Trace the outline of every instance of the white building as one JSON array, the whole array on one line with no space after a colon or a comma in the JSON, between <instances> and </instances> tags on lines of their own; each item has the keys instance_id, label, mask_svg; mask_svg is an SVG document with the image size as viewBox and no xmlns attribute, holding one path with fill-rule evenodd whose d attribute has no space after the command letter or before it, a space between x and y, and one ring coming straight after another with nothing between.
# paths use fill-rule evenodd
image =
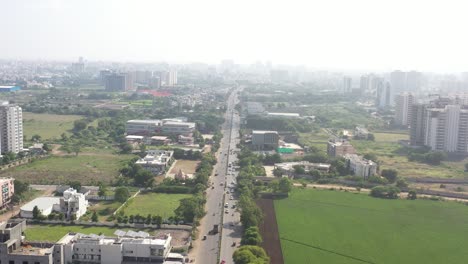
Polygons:
<instances>
[{"instance_id":1,"label":"white building","mask_svg":"<svg viewBox=\"0 0 468 264\"><path fill-rule=\"evenodd\" d=\"M392 98L391 87L389 83L387 82L380 81L377 85L376 92L376 106L380 108L384 108L390 106L391 104Z\"/></svg>"},{"instance_id":2,"label":"white building","mask_svg":"<svg viewBox=\"0 0 468 264\"><path fill-rule=\"evenodd\" d=\"M252 133L252 145L254 149L262 150L265 149L274 149L278 148L279 142L279 136L277 131L269 131L253 130Z\"/></svg>"},{"instance_id":3,"label":"white building","mask_svg":"<svg viewBox=\"0 0 468 264\"><path fill-rule=\"evenodd\" d=\"M89 235L70 233L63 237L58 243L63 245L63 255L64 263L92 263L109 264L132 263L164 263L172 257L173 259L177 255L179 260L184 259L179 254L170 254L172 248L171 244L172 238L169 234L161 238L151 237L148 233L129 231L128 232L117 230L116 233L117 237L98 236L93 234Z\"/></svg>"},{"instance_id":4,"label":"white building","mask_svg":"<svg viewBox=\"0 0 468 264\"><path fill-rule=\"evenodd\" d=\"M169 119L167 120L163 120L162 129L162 133L165 134L171 134L178 135L191 136L191 135L194 131L196 127L196 123L190 122L184 122L180 120L173 119Z\"/></svg>"},{"instance_id":5,"label":"white building","mask_svg":"<svg viewBox=\"0 0 468 264\"><path fill-rule=\"evenodd\" d=\"M412 94L410 93L401 93L403 94L398 94L395 98L395 124L401 126L405 126L407 127L411 122L411 115L412 111L411 111L413 103L414 103L414 98Z\"/></svg>"},{"instance_id":6,"label":"white building","mask_svg":"<svg viewBox=\"0 0 468 264\"><path fill-rule=\"evenodd\" d=\"M468 152L468 109L462 108L462 105L447 105L442 108L428 108L425 112L423 117L424 131L424 145L431 147L432 150L436 150L450 152L457 152L464 153Z\"/></svg>"},{"instance_id":7,"label":"white building","mask_svg":"<svg viewBox=\"0 0 468 264\"><path fill-rule=\"evenodd\" d=\"M173 151L159 150L149 150L144 158L142 158L136 161L136 164L140 165L145 169L150 171L154 174L158 175L164 173L169 164L171 160L173 155Z\"/></svg>"},{"instance_id":8,"label":"white building","mask_svg":"<svg viewBox=\"0 0 468 264\"><path fill-rule=\"evenodd\" d=\"M39 197L21 207L20 212L20 216L24 218L33 218L33 209L37 206L40 211L42 215L47 216L53 212L59 212L64 213L67 219L71 219L72 215L74 215L75 219L78 219L87 212L88 202L85 198L85 195L76 191L72 187L63 192L63 197Z\"/></svg>"},{"instance_id":9,"label":"white building","mask_svg":"<svg viewBox=\"0 0 468 264\"><path fill-rule=\"evenodd\" d=\"M346 154L344 157L346 161L348 167L350 171L352 171L356 176L360 176L366 179L371 176L375 175L377 172L377 164L374 162L370 160L365 159L362 157L355 154Z\"/></svg>"},{"instance_id":10,"label":"white building","mask_svg":"<svg viewBox=\"0 0 468 264\"><path fill-rule=\"evenodd\" d=\"M274 165L275 169L278 169L285 173L289 174L294 172L295 168L295 166L300 166L304 168L305 172L308 172L312 170L318 170L324 172L329 172L329 170L331 166L330 164L322 163L312 163L305 161L300 161L298 162L291 162L275 163Z\"/></svg>"},{"instance_id":11,"label":"white building","mask_svg":"<svg viewBox=\"0 0 468 264\"><path fill-rule=\"evenodd\" d=\"M160 131L162 127L162 121L160 120L128 120L126 124L126 131L127 135L148 135L154 133L160 132Z\"/></svg>"},{"instance_id":12,"label":"white building","mask_svg":"<svg viewBox=\"0 0 468 264\"><path fill-rule=\"evenodd\" d=\"M17 153L23 150L23 129L22 110L20 106L10 104L7 102L3 102L0 106L0 145L1 153L12 152Z\"/></svg>"},{"instance_id":13,"label":"white building","mask_svg":"<svg viewBox=\"0 0 468 264\"><path fill-rule=\"evenodd\" d=\"M356 126L356 127L354 131L354 137L359 138L367 139L368 135L369 135L369 131L365 128L360 126Z\"/></svg>"},{"instance_id":14,"label":"white building","mask_svg":"<svg viewBox=\"0 0 468 264\"><path fill-rule=\"evenodd\" d=\"M73 214L75 217L75 219L78 219L87 212L88 202L85 198L85 194L79 193L73 188L70 188L63 192L63 197L60 198L60 212L64 213L66 218L69 219Z\"/></svg>"},{"instance_id":15,"label":"white building","mask_svg":"<svg viewBox=\"0 0 468 264\"><path fill-rule=\"evenodd\" d=\"M345 93L351 93L352 91L352 78L347 76L344 76L343 79L343 83L342 92Z\"/></svg>"}]
</instances>

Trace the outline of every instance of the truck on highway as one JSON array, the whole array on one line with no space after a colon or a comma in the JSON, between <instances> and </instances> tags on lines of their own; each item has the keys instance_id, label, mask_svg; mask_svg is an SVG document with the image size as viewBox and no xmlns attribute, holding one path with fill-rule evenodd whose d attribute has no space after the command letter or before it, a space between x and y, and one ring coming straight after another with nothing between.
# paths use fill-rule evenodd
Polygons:
<instances>
[{"instance_id":1,"label":"truck on highway","mask_svg":"<svg viewBox=\"0 0 468 264\"><path fill-rule=\"evenodd\" d=\"M209 234L213 235L219 233L219 226L220 225L216 224L214 226L213 224L213 229L209 231Z\"/></svg>"}]
</instances>

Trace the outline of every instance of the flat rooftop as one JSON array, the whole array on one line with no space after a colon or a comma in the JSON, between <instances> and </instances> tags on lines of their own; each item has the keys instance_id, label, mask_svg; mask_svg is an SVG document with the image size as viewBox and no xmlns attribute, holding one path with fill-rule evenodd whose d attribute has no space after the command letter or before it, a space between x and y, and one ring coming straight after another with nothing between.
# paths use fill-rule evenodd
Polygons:
<instances>
[{"instance_id":1,"label":"flat rooftop","mask_svg":"<svg viewBox=\"0 0 468 264\"><path fill-rule=\"evenodd\" d=\"M53 206L55 204L59 204L60 202L60 197L39 197L26 204L21 207L21 210L28 211L32 211L35 206L37 206L39 210L45 211L46 210Z\"/></svg>"}]
</instances>

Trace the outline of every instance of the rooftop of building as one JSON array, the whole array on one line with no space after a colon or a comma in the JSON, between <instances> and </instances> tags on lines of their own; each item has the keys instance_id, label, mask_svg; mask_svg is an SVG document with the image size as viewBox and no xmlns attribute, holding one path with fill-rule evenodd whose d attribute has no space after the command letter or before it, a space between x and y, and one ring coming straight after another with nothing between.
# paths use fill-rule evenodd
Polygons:
<instances>
[{"instance_id":1,"label":"rooftop of building","mask_svg":"<svg viewBox=\"0 0 468 264\"><path fill-rule=\"evenodd\" d=\"M171 126L189 126L194 127L196 124L193 122L174 121L165 121L163 125L166 126L170 125Z\"/></svg>"},{"instance_id":2,"label":"rooftop of building","mask_svg":"<svg viewBox=\"0 0 468 264\"><path fill-rule=\"evenodd\" d=\"M147 233L142 231L136 232L130 230L126 232L124 231L118 230L114 233L117 235L113 237L101 235L92 234L72 233L68 233L57 242L59 244L80 243L103 244L118 244L127 243L148 245L152 245L165 246L171 242L172 238L170 233L163 237L159 237L151 236Z\"/></svg>"},{"instance_id":3,"label":"rooftop of building","mask_svg":"<svg viewBox=\"0 0 468 264\"><path fill-rule=\"evenodd\" d=\"M163 121L159 120L129 120L128 119L127 124L156 124L154 123L159 124Z\"/></svg>"},{"instance_id":4,"label":"rooftop of building","mask_svg":"<svg viewBox=\"0 0 468 264\"><path fill-rule=\"evenodd\" d=\"M296 166L298 165L301 166L308 166L312 167L328 169L332 165L325 163L313 163L306 161L299 161L297 162L289 162L277 163L273 164L277 167L280 167L284 169L293 169L295 165Z\"/></svg>"},{"instance_id":5,"label":"rooftop of building","mask_svg":"<svg viewBox=\"0 0 468 264\"><path fill-rule=\"evenodd\" d=\"M376 165L376 163L371 160L368 160L364 158L363 157L356 154L346 154L344 155L345 159L347 159L351 160L356 163L359 163L367 165Z\"/></svg>"},{"instance_id":6,"label":"rooftop of building","mask_svg":"<svg viewBox=\"0 0 468 264\"><path fill-rule=\"evenodd\" d=\"M55 204L59 204L60 202L60 197L39 197L29 202L21 207L21 210L26 211L31 211L33 210L35 206L37 206L39 210L44 211L50 209Z\"/></svg>"},{"instance_id":7,"label":"rooftop of building","mask_svg":"<svg viewBox=\"0 0 468 264\"><path fill-rule=\"evenodd\" d=\"M273 133L278 134L278 132L276 131L258 130L253 130L252 133L252 135L256 134L261 135L259 134L264 134Z\"/></svg>"},{"instance_id":8,"label":"rooftop of building","mask_svg":"<svg viewBox=\"0 0 468 264\"><path fill-rule=\"evenodd\" d=\"M273 112L268 112L267 115L270 116L276 116L293 117L300 117L300 114L298 113L289 113Z\"/></svg>"},{"instance_id":9,"label":"rooftop of building","mask_svg":"<svg viewBox=\"0 0 468 264\"><path fill-rule=\"evenodd\" d=\"M53 253L53 247L54 245L50 243L23 243L20 247L10 253L10 254L25 255L32 255L39 256L48 255Z\"/></svg>"}]
</instances>

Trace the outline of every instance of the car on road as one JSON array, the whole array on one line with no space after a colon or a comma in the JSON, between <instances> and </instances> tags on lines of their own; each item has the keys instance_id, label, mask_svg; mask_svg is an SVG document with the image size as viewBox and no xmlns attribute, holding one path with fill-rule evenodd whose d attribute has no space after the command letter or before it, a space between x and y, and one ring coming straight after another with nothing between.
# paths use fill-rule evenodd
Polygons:
<instances>
[{"instance_id":1,"label":"car on road","mask_svg":"<svg viewBox=\"0 0 468 264\"><path fill-rule=\"evenodd\" d=\"M202 240L206 240L207 238L207 236L205 234L202 239Z\"/></svg>"},{"instance_id":2,"label":"car on road","mask_svg":"<svg viewBox=\"0 0 468 264\"><path fill-rule=\"evenodd\" d=\"M225 213L228 214L229 212L229 210L225 210Z\"/></svg>"},{"instance_id":3,"label":"car on road","mask_svg":"<svg viewBox=\"0 0 468 264\"><path fill-rule=\"evenodd\" d=\"M226 208L230 205L228 203L225 203L225 208Z\"/></svg>"}]
</instances>

